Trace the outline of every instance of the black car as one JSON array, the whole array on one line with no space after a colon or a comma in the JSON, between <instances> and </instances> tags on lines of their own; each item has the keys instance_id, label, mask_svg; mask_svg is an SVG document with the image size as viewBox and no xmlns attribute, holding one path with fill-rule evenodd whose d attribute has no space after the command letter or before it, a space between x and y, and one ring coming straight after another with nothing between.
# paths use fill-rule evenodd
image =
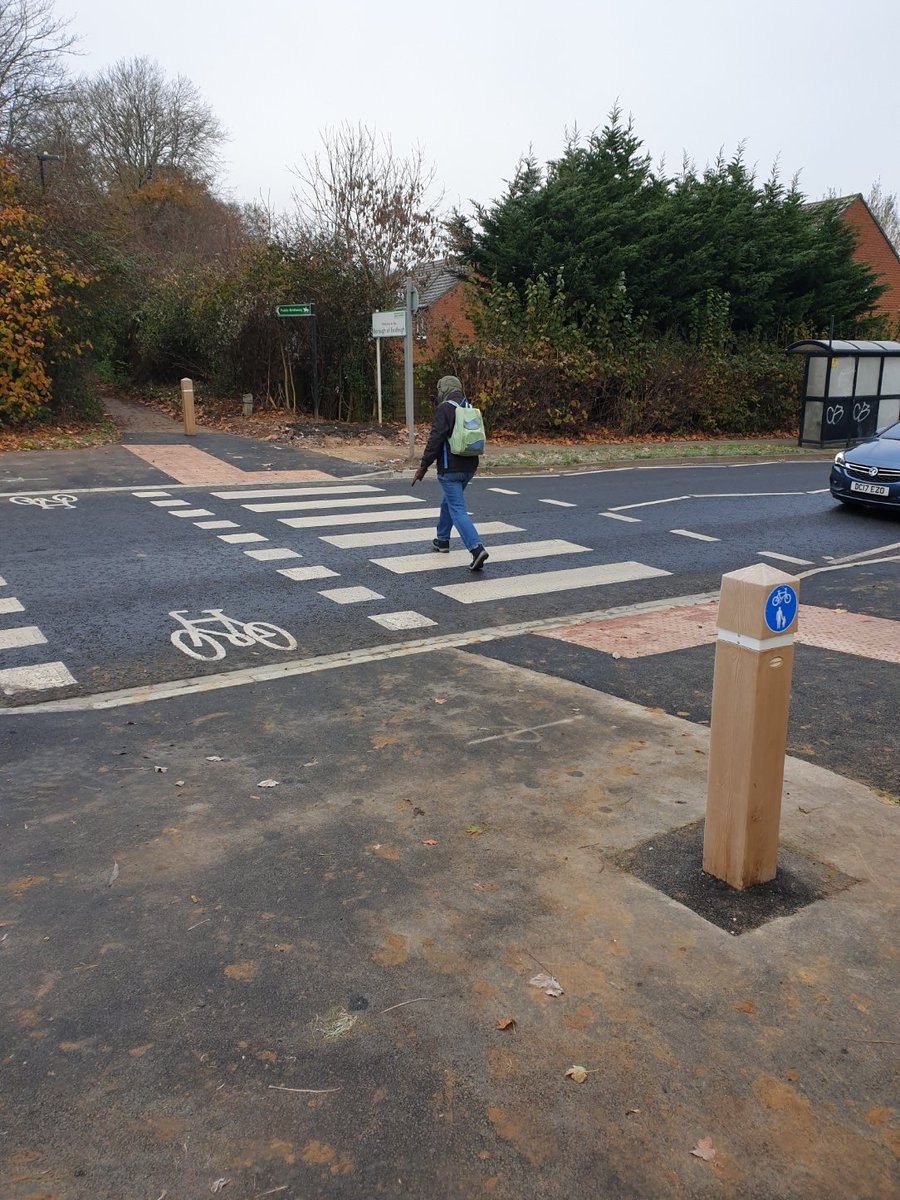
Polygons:
<instances>
[{"instance_id":1,"label":"black car","mask_svg":"<svg viewBox=\"0 0 900 1200\"><path fill-rule=\"evenodd\" d=\"M836 454L830 477L830 489L833 497L843 503L891 507L900 509L900 422L883 430L874 437Z\"/></svg>"}]
</instances>

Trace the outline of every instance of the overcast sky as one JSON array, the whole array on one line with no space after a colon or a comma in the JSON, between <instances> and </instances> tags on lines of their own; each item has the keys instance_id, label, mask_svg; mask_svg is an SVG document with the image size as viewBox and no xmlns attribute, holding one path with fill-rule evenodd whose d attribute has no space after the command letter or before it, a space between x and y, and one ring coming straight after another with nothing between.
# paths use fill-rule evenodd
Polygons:
<instances>
[{"instance_id":1,"label":"overcast sky","mask_svg":"<svg viewBox=\"0 0 900 1200\"><path fill-rule=\"evenodd\" d=\"M136 54L155 58L169 75L185 74L199 87L230 134L222 186L234 200L267 199L277 210L289 206L294 183L289 169L318 148L320 130L343 121L362 122L391 137L395 151L405 155L415 143L424 147L449 206L497 198L529 145L541 162L559 155L567 127L599 128L616 100L630 114L649 154L675 171L686 151L700 166L744 140L748 159L764 177L777 157L786 180L799 171L802 190L811 197L867 191L879 177L885 192L900 193L898 46L900 7L895 0L850 4L836 0L619 0L454 0L442 3L427 0L152 0L57 0L57 14L73 18L72 31L80 35L82 56L73 66L89 74Z\"/></svg>"}]
</instances>

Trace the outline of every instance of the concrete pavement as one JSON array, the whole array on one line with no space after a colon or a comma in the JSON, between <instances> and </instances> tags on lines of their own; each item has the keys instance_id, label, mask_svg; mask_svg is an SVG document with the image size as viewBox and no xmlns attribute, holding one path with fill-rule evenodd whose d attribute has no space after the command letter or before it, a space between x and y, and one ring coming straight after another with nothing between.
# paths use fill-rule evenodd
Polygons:
<instances>
[{"instance_id":1,"label":"concrete pavement","mask_svg":"<svg viewBox=\"0 0 900 1200\"><path fill-rule=\"evenodd\" d=\"M5 714L0 725L4 834L0 851L0 947L4 975L0 1193L9 1200L198 1197L220 1190L226 1197L711 1197L886 1200L896 1195L896 806L811 764L789 759L783 817L785 883L805 874L822 897L737 936L666 894L668 832L690 829L703 813L707 730L571 683L458 650L445 652L100 713ZM653 886L629 870L635 850L665 856ZM557 978L565 994L550 998L528 981L543 970ZM772 890L770 915L784 912L785 891ZM574 1064L589 1071L581 1085L564 1074Z\"/></svg>"}]
</instances>

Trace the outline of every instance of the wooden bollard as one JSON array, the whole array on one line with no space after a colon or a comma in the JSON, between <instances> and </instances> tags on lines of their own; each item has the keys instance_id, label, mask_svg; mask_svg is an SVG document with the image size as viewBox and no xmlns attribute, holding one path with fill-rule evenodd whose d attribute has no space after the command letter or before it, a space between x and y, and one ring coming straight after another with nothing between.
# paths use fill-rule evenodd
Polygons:
<instances>
[{"instance_id":1,"label":"wooden bollard","mask_svg":"<svg viewBox=\"0 0 900 1200\"><path fill-rule=\"evenodd\" d=\"M194 407L194 396L192 379L184 377L180 382L185 434L191 436L196 435L196 425Z\"/></svg>"},{"instance_id":2,"label":"wooden bollard","mask_svg":"<svg viewBox=\"0 0 900 1200\"><path fill-rule=\"evenodd\" d=\"M799 601L798 580L765 564L758 564L723 576L718 613L703 864L703 870L739 889L776 878L777 853L794 649Z\"/></svg>"}]
</instances>

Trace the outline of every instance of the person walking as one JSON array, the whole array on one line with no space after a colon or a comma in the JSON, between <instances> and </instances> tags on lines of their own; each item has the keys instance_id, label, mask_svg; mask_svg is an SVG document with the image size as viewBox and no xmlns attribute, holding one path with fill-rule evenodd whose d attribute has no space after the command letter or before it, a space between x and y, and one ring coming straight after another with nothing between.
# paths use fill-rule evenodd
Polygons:
<instances>
[{"instance_id":1,"label":"person walking","mask_svg":"<svg viewBox=\"0 0 900 1200\"><path fill-rule=\"evenodd\" d=\"M471 454L463 455L454 454L450 448L450 438L454 428L458 408L472 407L463 394L461 381L456 376L444 376L438 381L436 406L431 428L421 463L412 480L412 486L421 481L432 463L437 463L438 481L442 490L442 498L433 549L441 553L449 553L451 529L455 527L466 548L473 555L468 570L481 571L489 556L467 511L463 493L478 469L479 458Z\"/></svg>"}]
</instances>

